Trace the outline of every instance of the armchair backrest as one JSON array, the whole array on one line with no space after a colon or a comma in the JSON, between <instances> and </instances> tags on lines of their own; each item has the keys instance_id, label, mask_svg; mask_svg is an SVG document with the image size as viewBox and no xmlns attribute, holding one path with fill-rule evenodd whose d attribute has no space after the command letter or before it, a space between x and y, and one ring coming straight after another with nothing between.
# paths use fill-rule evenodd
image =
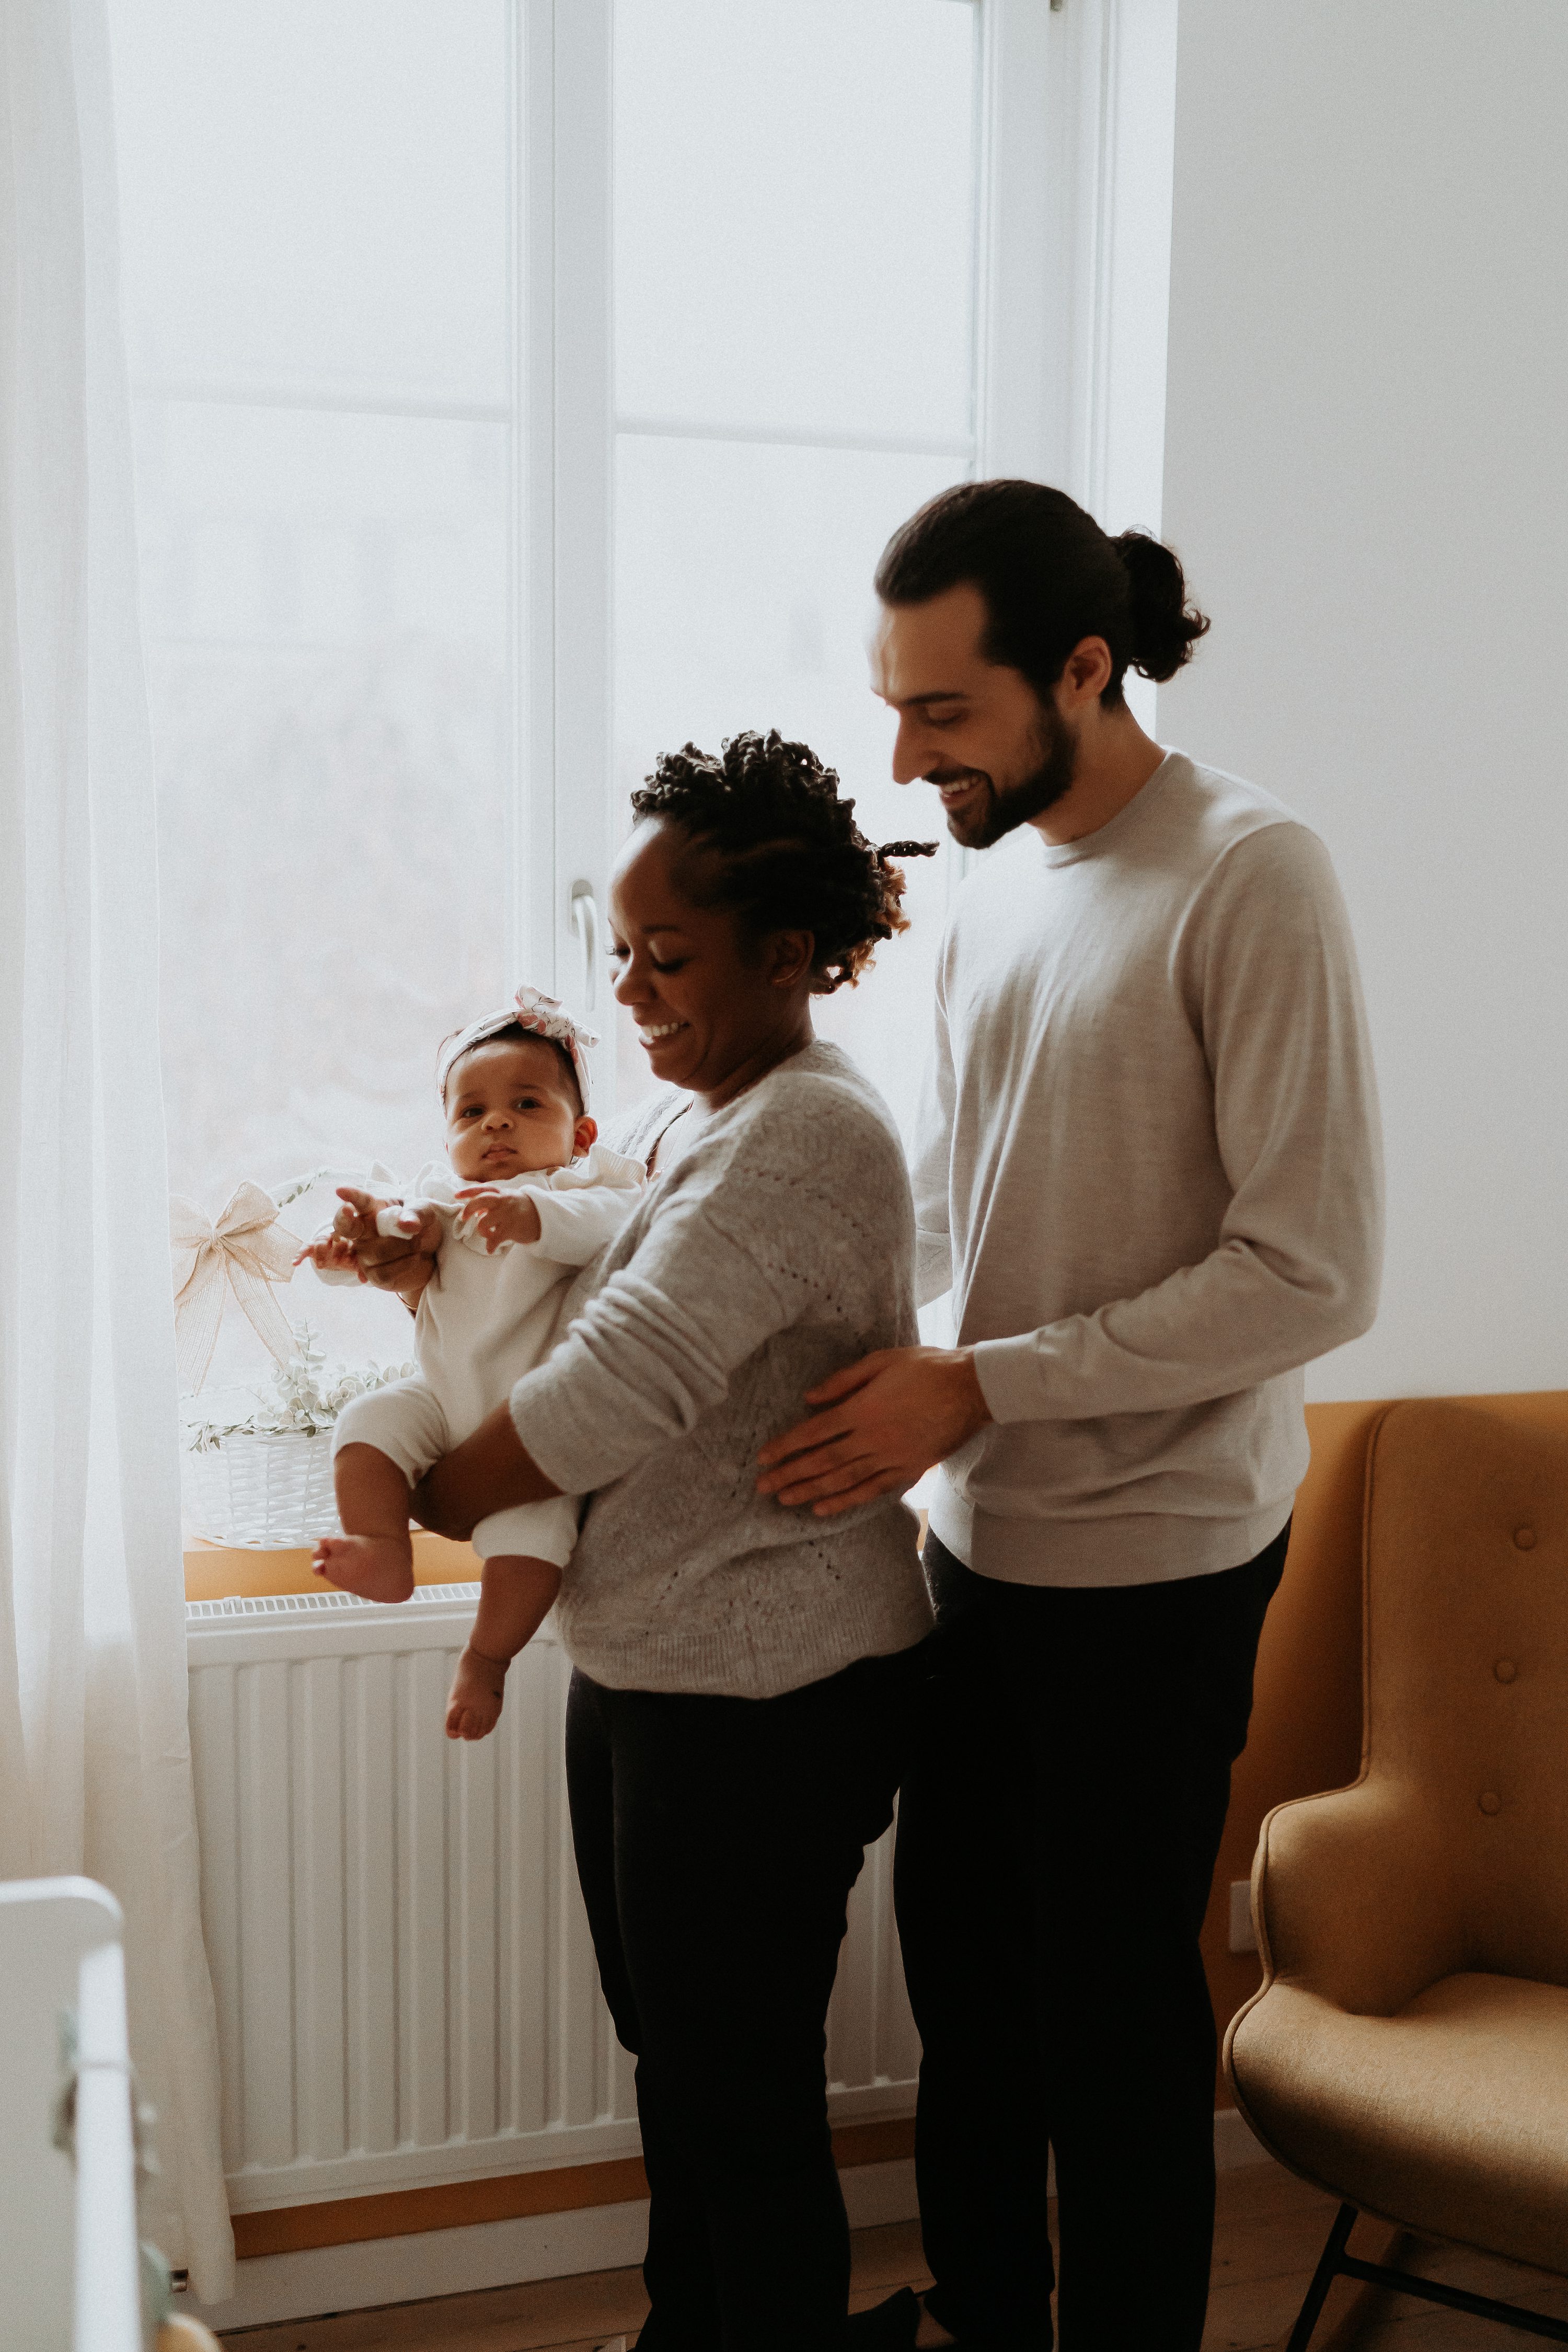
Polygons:
<instances>
[{"instance_id":1,"label":"armchair backrest","mask_svg":"<svg viewBox=\"0 0 1568 2352\"><path fill-rule=\"evenodd\" d=\"M1394 1405L1377 1425L1369 1452L1365 1528L1365 1716L1363 1783L1382 1784L1443 1855L1464 1968L1568 1985L1568 1435L1470 1405L1417 1400Z\"/></svg>"}]
</instances>

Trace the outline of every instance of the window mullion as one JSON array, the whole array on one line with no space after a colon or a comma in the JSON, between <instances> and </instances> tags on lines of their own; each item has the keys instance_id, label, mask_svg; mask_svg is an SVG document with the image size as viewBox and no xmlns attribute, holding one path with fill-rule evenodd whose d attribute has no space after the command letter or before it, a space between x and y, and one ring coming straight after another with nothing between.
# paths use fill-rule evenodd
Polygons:
<instances>
[{"instance_id":1,"label":"window mullion","mask_svg":"<svg viewBox=\"0 0 1568 2352\"><path fill-rule=\"evenodd\" d=\"M531 868L523 944L531 973L591 1015L607 1037L610 1011L602 952L587 959L590 926L574 922L573 896L586 885L597 904L602 943L604 889L610 849L613 376L611 271L611 0L522 0L534 87L526 120L533 145L526 234L530 283L525 299L530 407L522 561L530 583L527 814ZM607 1108L615 1058L606 1045L595 1071ZM550 107L542 101L546 58Z\"/></svg>"},{"instance_id":2,"label":"window mullion","mask_svg":"<svg viewBox=\"0 0 1568 2352\"><path fill-rule=\"evenodd\" d=\"M978 437L981 472L1025 475L1059 484L1114 530L1134 520L1158 528L1173 122L1176 0L1075 0L1057 12L1030 0L984 0Z\"/></svg>"}]
</instances>

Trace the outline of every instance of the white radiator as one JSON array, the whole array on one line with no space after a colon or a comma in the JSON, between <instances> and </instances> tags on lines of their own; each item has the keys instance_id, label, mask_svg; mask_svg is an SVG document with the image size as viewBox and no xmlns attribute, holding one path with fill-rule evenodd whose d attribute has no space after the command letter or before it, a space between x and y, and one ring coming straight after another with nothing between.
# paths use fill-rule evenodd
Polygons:
<instances>
[{"instance_id":1,"label":"white radiator","mask_svg":"<svg viewBox=\"0 0 1568 2352\"><path fill-rule=\"evenodd\" d=\"M602 2000L571 1853L562 1752L567 1662L547 1630L513 1666L500 1728L482 1743L448 1742L444 1731L446 1692L479 1592L477 1584L422 1588L407 1605L383 1609L337 1594L187 1604L191 1726L202 1851L203 1914L219 2017L226 2171L236 2212L636 2154L631 2063L616 2043ZM872 1852L856 1890L829 2022L830 2105L836 2125L910 2111L918 2056L892 1924L890 1835Z\"/></svg>"}]
</instances>

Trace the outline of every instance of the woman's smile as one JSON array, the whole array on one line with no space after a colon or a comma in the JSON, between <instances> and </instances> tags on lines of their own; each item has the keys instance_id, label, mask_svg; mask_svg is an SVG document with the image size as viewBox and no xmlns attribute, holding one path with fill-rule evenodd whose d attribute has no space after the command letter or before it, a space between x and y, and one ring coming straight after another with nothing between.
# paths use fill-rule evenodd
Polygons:
<instances>
[{"instance_id":1,"label":"woman's smile","mask_svg":"<svg viewBox=\"0 0 1568 2352\"><path fill-rule=\"evenodd\" d=\"M710 852L663 821L644 819L621 852L610 887L615 998L630 1015L654 1077L709 1099L726 1099L809 1041L810 936L792 933L756 939L727 908L707 903L721 868Z\"/></svg>"}]
</instances>

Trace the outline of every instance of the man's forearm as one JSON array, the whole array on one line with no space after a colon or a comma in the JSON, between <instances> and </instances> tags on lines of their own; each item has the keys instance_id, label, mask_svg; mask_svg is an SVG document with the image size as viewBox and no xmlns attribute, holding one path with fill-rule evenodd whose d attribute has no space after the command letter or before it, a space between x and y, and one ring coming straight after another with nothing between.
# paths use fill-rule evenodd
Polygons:
<instances>
[{"instance_id":1,"label":"man's forearm","mask_svg":"<svg viewBox=\"0 0 1568 2352\"><path fill-rule=\"evenodd\" d=\"M1289 1267L1245 1244L1232 1243L1140 1295L1009 1338L978 1341L973 1347L974 1372L995 1421L1080 1420L1117 1414L1179 1410L1248 1389L1305 1364L1369 1328L1376 1305L1376 1249L1347 1250L1339 1266Z\"/></svg>"}]
</instances>

